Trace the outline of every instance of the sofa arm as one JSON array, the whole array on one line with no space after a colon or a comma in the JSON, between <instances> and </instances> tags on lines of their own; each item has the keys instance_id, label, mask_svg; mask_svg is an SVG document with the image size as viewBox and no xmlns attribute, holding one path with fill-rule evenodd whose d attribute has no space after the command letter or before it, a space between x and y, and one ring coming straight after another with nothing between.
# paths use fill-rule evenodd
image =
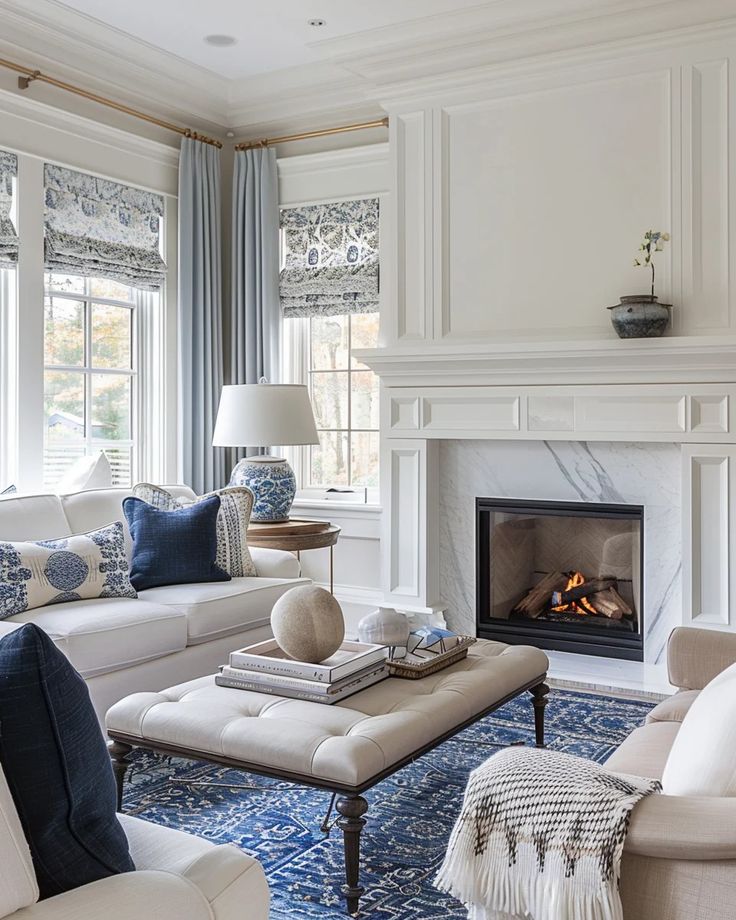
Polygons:
<instances>
[{"instance_id":1,"label":"sofa arm","mask_svg":"<svg viewBox=\"0 0 736 920\"><path fill-rule=\"evenodd\" d=\"M249 547L251 555L259 577L288 579L301 577L301 566L297 557L290 552L258 547Z\"/></svg>"},{"instance_id":2,"label":"sofa arm","mask_svg":"<svg viewBox=\"0 0 736 920\"><path fill-rule=\"evenodd\" d=\"M119 818L128 839L131 856L137 870L151 870L169 872L193 884L208 902L215 920L241 920L245 916L250 920L267 920L269 913L269 888L262 868L259 862L231 844L217 845L183 832L147 822L122 813Z\"/></svg>"},{"instance_id":3,"label":"sofa arm","mask_svg":"<svg viewBox=\"0 0 736 920\"><path fill-rule=\"evenodd\" d=\"M647 797L638 803L632 814L624 849L627 854L666 859L697 861L736 859L736 798L658 795Z\"/></svg>"},{"instance_id":4,"label":"sofa arm","mask_svg":"<svg viewBox=\"0 0 736 920\"><path fill-rule=\"evenodd\" d=\"M693 690L700 690L716 676L736 661L736 634L721 631L690 627L679 627L674 629L669 638L667 654L669 681L680 689Z\"/></svg>"}]
</instances>

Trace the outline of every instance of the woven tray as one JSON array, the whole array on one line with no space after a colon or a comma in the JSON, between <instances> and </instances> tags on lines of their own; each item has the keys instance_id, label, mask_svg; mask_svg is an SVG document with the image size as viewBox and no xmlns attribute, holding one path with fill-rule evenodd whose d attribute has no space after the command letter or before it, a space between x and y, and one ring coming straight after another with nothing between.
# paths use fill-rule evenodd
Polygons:
<instances>
[{"instance_id":1,"label":"woven tray","mask_svg":"<svg viewBox=\"0 0 736 920\"><path fill-rule=\"evenodd\" d=\"M407 679L418 679L435 673L465 658L471 645L477 641L474 637L466 636L456 636L457 642L454 647L444 652L433 653L426 649L420 649L416 652L407 654L405 658L386 661L390 676Z\"/></svg>"}]
</instances>

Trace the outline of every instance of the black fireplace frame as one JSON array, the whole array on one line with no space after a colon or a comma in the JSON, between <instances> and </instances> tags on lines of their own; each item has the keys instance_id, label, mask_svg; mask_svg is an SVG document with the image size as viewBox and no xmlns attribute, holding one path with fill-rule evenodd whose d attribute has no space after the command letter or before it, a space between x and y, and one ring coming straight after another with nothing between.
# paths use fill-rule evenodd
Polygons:
<instances>
[{"instance_id":1,"label":"black fireplace frame","mask_svg":"<svg viewBox=\"0 0 736 920\"><path fill-rule=\"evenodd\" d=\"M516 644L529 644L546 649L636 661L644 661L645 580L644 575L644 506L631 504L520 500L504 498L478 497L475 504L476 510L476 628L478 637ZM523 512L543 515L587 517L591 515L639 521L640 530L640 565L641 579L637 633L615 633L589 625L529 620L517 621L490 617L491 601L490 567L484 563L490 556L490 514L497 512Z\"/></svg>"}]
</instances>

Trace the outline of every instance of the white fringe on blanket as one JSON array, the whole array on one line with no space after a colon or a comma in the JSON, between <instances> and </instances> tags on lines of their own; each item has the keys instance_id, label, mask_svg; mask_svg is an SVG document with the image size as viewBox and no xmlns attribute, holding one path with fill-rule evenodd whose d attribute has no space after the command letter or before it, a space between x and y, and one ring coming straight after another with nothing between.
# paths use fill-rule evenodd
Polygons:
<instances>
[{"instance_id":1,"label":"white fringe on blanket","mask_svg":"<svg viewBox=\"0 0 736 920\"><path fill-rule=\"evenodd\" d=\"M470 774L461 813L452 832L445 859L434 885L465 903L471 920L624 920L618 887L621 859L631 811L641 799L662 789L659 781L610 773L596 763L559 752L514 747L498 753Z\"/></svg>"}]
</instances>

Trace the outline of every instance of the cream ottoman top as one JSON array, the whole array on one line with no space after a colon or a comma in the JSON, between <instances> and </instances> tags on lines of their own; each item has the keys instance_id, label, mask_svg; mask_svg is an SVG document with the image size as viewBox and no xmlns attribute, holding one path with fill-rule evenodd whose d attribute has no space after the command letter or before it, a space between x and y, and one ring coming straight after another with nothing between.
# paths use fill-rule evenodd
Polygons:
<instances>
[{"instance_id":1,"label":"cream ottoman top","mask_svg":"<svg viewBox=\"0 0 736 920\"><path fill-rule=\"evenodd\" d=\"M136 693L121 700L108 711L106 721L108 730L135 745L180 749L189 756L206 755L265 769L294 773L327 785L360 787L392 766L503 700L542 680L548 668L548 657L539 649L478 639L466 659L420 681L389 678L332 706L217 686L212 675L161 691Z\"/></svg>"}]
</instances>

